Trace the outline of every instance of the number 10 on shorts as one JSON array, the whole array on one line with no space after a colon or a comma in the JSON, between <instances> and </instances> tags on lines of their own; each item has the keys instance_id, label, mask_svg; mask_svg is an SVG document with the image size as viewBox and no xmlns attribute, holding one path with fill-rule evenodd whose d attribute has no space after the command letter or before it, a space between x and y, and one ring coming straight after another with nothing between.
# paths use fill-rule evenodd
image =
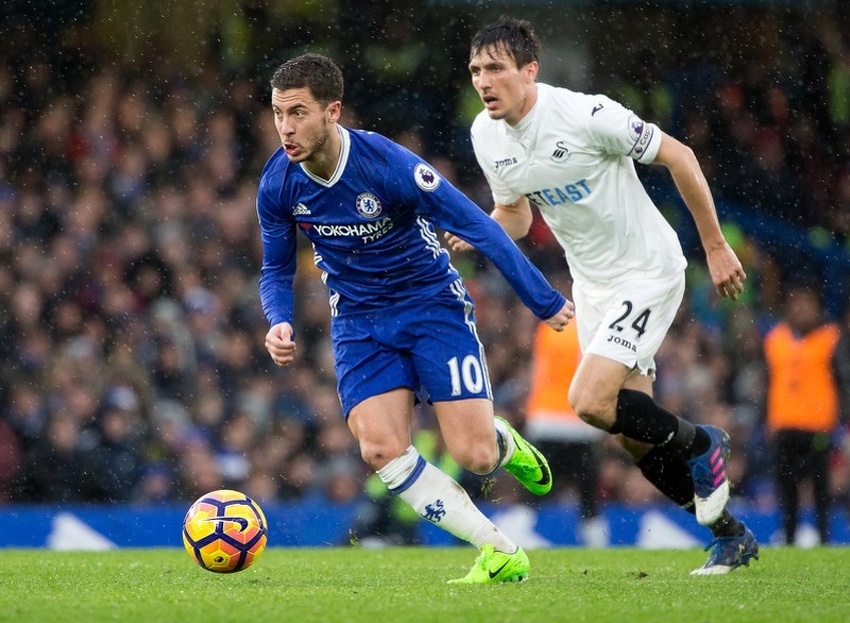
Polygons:
<instances>
[{"instance_id":1,"label":"number 10 on shorts","mask_svg":"<svg viewBox=\"0 0 850 623\"><path fill-rule=\"evenodd\" d=\"M459 362L458 357L453 357L446 362L451 376L451 380L452 396L460 396L464 387L468 393L477 394L481 392L485 382L482 366L478 358L471 354L466 356Z\"/></svg>"}]
</instances>

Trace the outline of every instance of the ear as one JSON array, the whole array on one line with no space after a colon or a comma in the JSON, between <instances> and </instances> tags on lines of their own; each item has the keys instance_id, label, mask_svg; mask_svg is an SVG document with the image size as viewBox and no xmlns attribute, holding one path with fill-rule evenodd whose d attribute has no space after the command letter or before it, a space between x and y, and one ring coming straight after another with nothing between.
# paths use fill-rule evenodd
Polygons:
<instances>
[{"instance_id":1,"label":"ear","mask_svg":"<svg viewBox=\"0 0 850 623\"><path fill-rule=\"evenodd\" d=\"M523 72L525 79L527 83L531 83L535 82L537 76L539 71L539 63L536 61L531 61L523 67Z\"/></svg>"},{"instance_id":2,"label":"ear","mask_svg":"<svg viewBox=\"0 0 850 623\"><path fill-rule=\"evenodd\" d=\"M331 103L326 107L325 114L327 115L327 119L329 123L336 123L340 117L341 111L341 101L336 101Z\"/></svg>"}]
</instances>

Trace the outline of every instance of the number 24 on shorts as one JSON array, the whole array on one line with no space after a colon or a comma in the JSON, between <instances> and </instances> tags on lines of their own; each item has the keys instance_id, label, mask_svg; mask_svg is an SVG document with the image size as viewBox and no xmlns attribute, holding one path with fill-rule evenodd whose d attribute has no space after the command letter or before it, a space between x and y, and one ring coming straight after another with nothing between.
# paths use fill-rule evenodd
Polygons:
<instances>
[{"instance_id":1,"label":"number 24 on shorts","mask_svg":"<svg viewBox=\"0 0 850 623\"><path fill-rule=\"evenodd\" d=\"M628 319L632 313L633 309L632 301L624 300L622 304L624 308L624 312L608 326L621 333L625 328L622 323ZM646 330L646 325L650 316L651 310L647 308L640 312L631 323L631 327L636 331L639 337L643 335Z\"/></svg>"}]
</instances>

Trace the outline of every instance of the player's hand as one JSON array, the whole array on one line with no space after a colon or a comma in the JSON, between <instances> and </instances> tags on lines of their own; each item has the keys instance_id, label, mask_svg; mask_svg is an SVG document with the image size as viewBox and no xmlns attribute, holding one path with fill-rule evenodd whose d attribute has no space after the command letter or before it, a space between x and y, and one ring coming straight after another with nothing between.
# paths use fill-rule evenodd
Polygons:
<instances>
[{"instance_id":1,"label":"player's hand","mask_svg":"<svg viewBox=\"0 0 850 623\"><path fill-rule=\"evenodd\" d=\"M451 250L457 252L466 252L471 251L474 247L455 235L449 232L445 232L444 237Z\"/></svg>"},{"instance_id":2,"label":"player's hand","mask_svg":"<svg viewBox=\"0 0 850 623\"><path fill-rule=\"evenodd\" d=\"M543 321L550 327L559 332L563 331L572 319L574 316L574 305L571 301L567 300L562 308L553 316Z\"/></svg>"},{"instance_id":3,"label":"player's hand","mask_svg":"<svg viewBox=\"0 0 850 623\"><path fill-rule=\"evenodd\" d=\"M275 364L279 366L287 366L293 361L296 348L296 344L292 339L293 328L288 322L282 322L272 326L266 335L265 340L265 345Z\"/></svg>"},{"instance_id":4,"label":"player's hand","mask_svg":"<svg viewBox=\"0 0 850 623\"><path fill-rule=\"evenodd\" d=\"M707 262L713 283L719 296L736 300L743 291L746 275L740 262L728 243L724 242L723 245L707 251Z\"/></svg>"}]
</instances>

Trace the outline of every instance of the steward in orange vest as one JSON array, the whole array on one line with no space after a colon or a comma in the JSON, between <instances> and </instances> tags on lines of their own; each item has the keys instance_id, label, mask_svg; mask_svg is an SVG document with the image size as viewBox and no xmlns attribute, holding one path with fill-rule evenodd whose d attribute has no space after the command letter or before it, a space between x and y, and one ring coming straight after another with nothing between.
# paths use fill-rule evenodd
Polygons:
<instances>
[{"instance_id":1,"label":"steward in orange vest","mask_svg":"<svg viewBox=\"0 0 850 623\"><path fill-rule=\"evenodd\" d=\"M832 434L839 423L839 396L833 361L840 334L838 325L824 321L819 292L809 286L795 286L788 291L784 319L768 332L763 343L768 373L768 390L766 412L766 427L775 448L775 477L787 546L795 543L798 521L800 487L804 479L811 478L820 542L828 543L829 504L828 471Z\"/></svg>"},{"instance_id":2,"label":"steward in orange vest","mask_svg":"<svg viewBox=\"0 0 850 623\"><path fill-rule=\"evenodd\" d=\"M820 326L804 334L798 334L788 322L781 322L767 334L764 344L764 348L769 374L767 414L766 424L771 431L794 429L824 433L833 431L839 420L838 390L832 367L833 355L840 336L840 330L836 324L831 323Z\"/></svg>"}]
</instances>

